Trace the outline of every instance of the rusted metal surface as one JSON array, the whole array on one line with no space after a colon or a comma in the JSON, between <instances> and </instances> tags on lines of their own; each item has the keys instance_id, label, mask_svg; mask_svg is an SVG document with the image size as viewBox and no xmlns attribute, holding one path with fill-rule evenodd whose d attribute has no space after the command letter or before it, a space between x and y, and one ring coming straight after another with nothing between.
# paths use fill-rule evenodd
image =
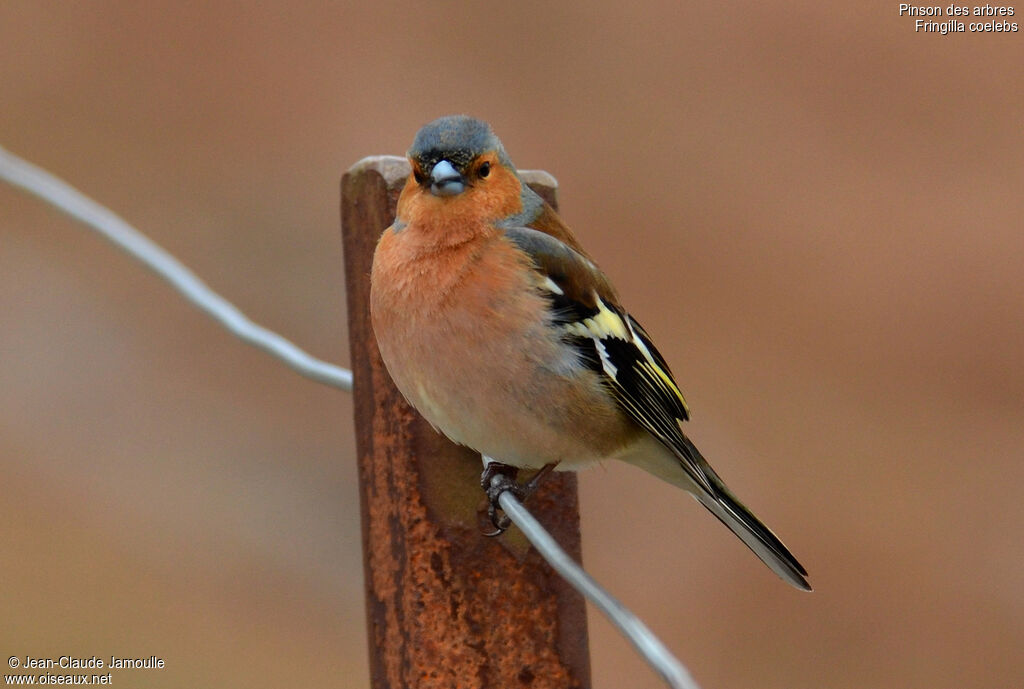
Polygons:
<instances>
[{"instance_id":1,"label":"rusted metal surface","mask_svg":"<svg viewBox=\"0 0 1024 689\"><path fill-rule=\"evenodd\" d=\"M488 538L480 534L485 503L479 484L481 457L442 438L404 401L387 374L378 352L368 313L369 277L373 251L380 233L393 221L397 197L409 169L405 159L382 156L361 160L343 176L341 204L361 505L372 689L444 689L585 688L591 686L584 601L548 567L514 527L501 538ZM576 475L556 473L529 499L528 506L570 554L581 556ZM555 180L544 173L524 173L524 179L552 205L555 201Z\"/></svg>"}]
</instances>

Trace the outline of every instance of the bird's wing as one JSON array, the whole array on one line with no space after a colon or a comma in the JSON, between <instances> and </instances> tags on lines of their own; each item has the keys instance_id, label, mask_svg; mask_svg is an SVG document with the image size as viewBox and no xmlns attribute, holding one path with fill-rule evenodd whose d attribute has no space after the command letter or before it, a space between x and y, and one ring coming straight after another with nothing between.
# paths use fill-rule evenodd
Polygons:
<instances>
[{"instance_id":1,"label":"bird's wing","mask_svg":"<svg viewBox=\"0 0 1024 689\"><path fill-rule=\"evenodd\" d=\"M547 233L532 229L515 227L504 230L507 239L531 258L542 279L540 283L551 302L555 324L564 329L564 340L577 349L583 361L599 374L611 394L623 410L672 452L697 491L696 497L751 548L760 558L782 577L798 588L810 590L805 570L772 531L738 500L680 428L678 422L689 420L688 408L667 364L644 329L619 305L613 288L601 271L584 255Z\"/></svg>"},{"instance_id":2,"label":"bird's wing","mask_svg":"<svg viewBox=\"0 0 1024 689\"><path fill-rule=\"evenodd\" d=\"M667 364L639 323L618 305L615 291L603 273L585 256L547 233L529 228L510 228L504 231L507 238L530 257L544 279L543 286L551 302L555 323L564 330L564 340L578 350L582 360L598 373L622 409L657 438L685 458L688 454L677 421L689 419L689 411L684 398ZM702 470L694 459L686 468L698 484L708 486Z\"/></svg>"}]
</instances>

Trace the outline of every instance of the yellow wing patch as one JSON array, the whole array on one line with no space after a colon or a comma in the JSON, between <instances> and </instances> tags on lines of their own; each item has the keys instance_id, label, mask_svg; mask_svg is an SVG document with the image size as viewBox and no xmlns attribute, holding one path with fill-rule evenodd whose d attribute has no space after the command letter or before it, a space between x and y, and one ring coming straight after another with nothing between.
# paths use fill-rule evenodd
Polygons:
<instances>
[{"instance_id":1,"label":"yellow wing patch","mask_svg":"<svg viewBox=\"0 0 1024 689\"><path fill-rule=\"evenodd\" d=\"M582 325L588 330L590 335L599 338L614 337L627 341L631 339L626 325L618 314L613 311L595 294L597 303L598 313L592 317L583 320Z\"/></svg>"},{"instance_id":2,"label":"yellow wing patch","mask_svg":"<svg viewBox=\"0 0 1024 689\"><path fill-rule=\"evenodd\" d=\"M626 384L625 380L620 378L620 371L632 370L652 391L657 390L671 407L677 407L671 400L676 401L684 419L689 417L689 408L681 391L661 362L660 356L653 354L644 337L636 332L630 317L622 315L609 307L596 293L595 296L597 313L579 321L564 324L565 331L574 336L589 338L594 340L600 362L606 375L620 384ZM610 346L612 339L627 343L634 353L622 359L622 350L618 348L619 356L611 355L606 344ZM623 369L623 364L629 368Z\"/></svg>"},{"instance_id":3,"label":"yellow wing patch","mask_svg":"<svg viewBox=\"0 0 1024 689\"><path fill-rule=\"evenodd\" d=\"M568 323L563 326L566 331L573 335L584 337L591 337L599 340L611 337L630 342L633 338L627 325L619 315L610 309L601 299L596 297L598 313L593 316L576 322Z\"/></svg>"}]
</instances>

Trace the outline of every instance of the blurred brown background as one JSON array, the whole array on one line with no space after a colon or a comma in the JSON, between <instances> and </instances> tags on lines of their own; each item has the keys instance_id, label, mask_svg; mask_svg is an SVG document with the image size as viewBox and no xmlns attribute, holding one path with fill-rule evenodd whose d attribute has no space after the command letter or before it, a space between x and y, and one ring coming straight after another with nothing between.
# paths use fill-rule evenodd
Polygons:
<instances>
[{"instance_id":1,"label":"blurred brown background","mask_svg":"<svg viewBox=\"0 0 1024 689\"><path fill-rule=\"evenodd\" d=\"M0 144L60 175L133 222L257 320L331 361L348 362L336 189L342 171L366 154L403 153L420 125L444 113L467 112L490 120L520 167L546 168L560 180L563 211L672 364L696 413L688 430L729 483L786 541L810 570L816 593L802 596L783 584L692 500L631 467L607 466L582 476L585 563L592 574L644 618L707 687L1013 687L1024 679L1024 508L1019 497L1024 480L1024 163L1024 34L918 35L895 3L622 3L360 3L4 2L0 7ZM87 230L33 199L0 184L0 655L159 655L167 669L114 673L120 686L365 687L368 680L350 396L307 381L227 335L150 274ZM662 686L602 617L590 611L595 687Z\"/></svg>"}]
</instances>

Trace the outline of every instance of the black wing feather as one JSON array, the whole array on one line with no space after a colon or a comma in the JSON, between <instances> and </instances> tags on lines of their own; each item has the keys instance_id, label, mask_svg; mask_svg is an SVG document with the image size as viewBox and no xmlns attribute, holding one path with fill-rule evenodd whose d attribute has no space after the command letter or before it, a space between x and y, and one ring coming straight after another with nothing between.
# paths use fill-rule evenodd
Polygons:
<instances>
[{"instance_id":1,"label":"black wing feather","mask_svg":"<svg viewBox=\"0 0 1024 689\"><path fill-rule=\"evenodd\" d=\"M544 292L551 302L554 323L564 329L564 340L578 351L581 360L598 374L622 410L674 453L684 471L705 494L697 497L781 576L797 587L811 590L804 578L806 571L778 538L739 501L681 430L679 422L689 419L688 408L667 364L642 326L620 307L612 286L591 261L554 237L530 228L506 229L506 237L532 258L539 273L545 278ZM755 537L759 546L747 540L744 530ZM770 555L759 553L760 546L766 548Z\"/></svg>"}]
</instances>

